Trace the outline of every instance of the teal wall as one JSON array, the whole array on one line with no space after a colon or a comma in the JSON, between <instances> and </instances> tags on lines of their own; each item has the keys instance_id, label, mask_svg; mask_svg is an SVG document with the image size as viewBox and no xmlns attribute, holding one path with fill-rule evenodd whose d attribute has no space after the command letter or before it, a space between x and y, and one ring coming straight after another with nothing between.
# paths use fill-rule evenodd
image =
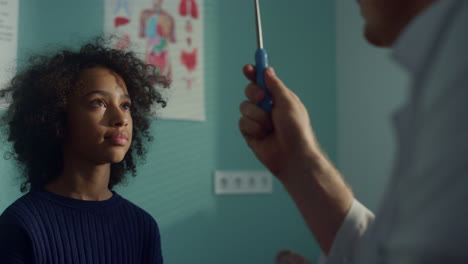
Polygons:
<instances>
[{"instance_id":1,"label":"teal wall","mask_svg":"<svg viewBox=\"0 0 468 264\"><path fill-rule=\"evenodd\" d=\"M273 195L217 196L213 194L213 171L218 170L253 170L264 169L246 146L237 128L237 122L240 116L238 106L244 99L243 90L247 82L242 75L242 65L252 62L256 46L253 4L251 0L205 0L205 90L207 122L154 120L152 130L156 140L151 144L146 163L140 166L138 176L119 188L118 192L152 214L158 222L161 228L163 252L167 263L247 263L272 263L277 250L291 248L315 261L319 253L318 247L305 225L294 204L279 183L275 181ZM265 48L269 51L270 62L282 78L303 100L309 111L318 137L323 147L332 159L336 159L335 27L334 2L327 0L298 0L290 1L270 0L262 2L262 10ZM101 1L93 0L70 1L58 0L22 0L20 5L18 65L23 65L27 54L56 47L63 44L73 45L102 32L103 6ZM0 212L19 196L15 166L11 161L0 160ZM1 144L0 151L4 152L8 146Z\"/></svg>"}]
</instances>

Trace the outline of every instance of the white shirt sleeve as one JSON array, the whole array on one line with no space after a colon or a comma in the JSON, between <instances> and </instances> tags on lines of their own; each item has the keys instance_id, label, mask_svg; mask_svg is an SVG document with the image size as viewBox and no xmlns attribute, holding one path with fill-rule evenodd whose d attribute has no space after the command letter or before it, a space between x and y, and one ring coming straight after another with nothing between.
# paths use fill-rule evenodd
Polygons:
<instances>
[{"instance_id":1,"label":"white shirt sleeve","mask_svg":"<svg viewBox=\"0 0 468 264\"><path fill-rule=\"evenodd\" d=\"M346 264L351 263L357 249L362 241L362 237L370 225L373 221L375 217L373 213L358 201L354 200L352 205L345 218L345 219L337 233L328 256L326 257L322 254L317 264Z\"/></svg>"}]
</instances>

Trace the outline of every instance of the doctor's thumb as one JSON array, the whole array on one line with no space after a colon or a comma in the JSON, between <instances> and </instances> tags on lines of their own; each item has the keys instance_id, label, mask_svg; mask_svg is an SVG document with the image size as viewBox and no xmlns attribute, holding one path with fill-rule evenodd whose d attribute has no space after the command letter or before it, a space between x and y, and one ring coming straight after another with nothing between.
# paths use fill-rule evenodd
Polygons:
<instances>
[{"instance_id":1,"label":"doctor's thumb","mask_svg":"<svg viewBox=\"0 0 468 264\"><path fill-rule=\"evenodd\" d=\"M280 104L282 103L280 102L284 100L284 98L288 96L288 90L289 90L281 80L277 76L273 68L271 67L270 67L265 70L265 80L266 86L270 93L272 97L274 105L275 104Z\"/></svg>"}]
</instances>

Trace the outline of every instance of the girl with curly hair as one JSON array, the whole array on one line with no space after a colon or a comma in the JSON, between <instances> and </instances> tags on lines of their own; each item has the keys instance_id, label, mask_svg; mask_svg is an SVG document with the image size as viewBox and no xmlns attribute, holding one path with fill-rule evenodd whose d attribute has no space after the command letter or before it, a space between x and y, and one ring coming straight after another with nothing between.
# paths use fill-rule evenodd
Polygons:
<instances>
[{"instance_id":1,"label":"girl with curly hair","mask_svg":"<svg viewBox=\"0 0 468 264\"><path fill-rule=\"evenodd\" d=\"M61 50L49 56L36 56L31 59L27 67L19 72L5 89L0 90L0 97L8 98L11 102L3 117L7 139L12 145L10 156L14 157L22 169L23 182L20 190L27 193L7 208L0 217L0 263L163 263L158 225L152 216L115 192L113 187L123 181L127 174L136 175L136 162L145 158L145 143L153 139L149 133L151 109L156 104L166 105L158 88L169 86L165 76L160 76L152 65L147 65L131 52L118 50L107 47L107 41L100 38L76 50Z\"/></svg>"}]
</instances>

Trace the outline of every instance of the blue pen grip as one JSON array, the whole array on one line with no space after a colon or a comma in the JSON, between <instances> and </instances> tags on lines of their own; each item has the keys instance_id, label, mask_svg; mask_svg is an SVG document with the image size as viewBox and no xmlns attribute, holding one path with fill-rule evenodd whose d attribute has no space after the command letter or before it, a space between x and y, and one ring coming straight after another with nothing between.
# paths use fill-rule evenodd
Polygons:
<instances>
[{"instance_id":1,"label":"blue pen grip","mask_svg":"<svg viewBox=\"0 0 468 264\"><path fill-rule=\"evenodd\" d=\"M273 104L272 101L271 95L266 86L264 72L265 74L265 71L268 67L268 62L266 50L262 49L257 49L256 54L255 52L256 70L256 81L257 85L261 87L266 93L266 95L262 101L258 104L262 109L270 113L271 113Z\"/></svg>"}]
</instances>

